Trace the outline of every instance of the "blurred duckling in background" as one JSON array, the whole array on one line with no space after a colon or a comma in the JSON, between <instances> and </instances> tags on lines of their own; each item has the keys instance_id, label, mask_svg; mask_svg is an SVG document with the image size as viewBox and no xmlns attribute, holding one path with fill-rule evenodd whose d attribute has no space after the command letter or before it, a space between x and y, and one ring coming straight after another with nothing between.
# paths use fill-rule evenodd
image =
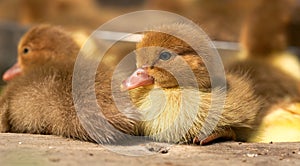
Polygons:
<instances>
[{"instance_id":1,"label":"blurred duckling in background","mask_svg":"<svg viewBox=\"0 0 300 166\"><path fill-rule=\"evenodd\" d=\"M270 2L266 0L260 0L259 2L245 20L242 29L240 38L243 51L240 56L241 58L256 59L260 59L265 62L271 64L280 69L299 80L300 80L300 64L298 58L287 51L287 47L288 41L287 37L288 30L288 26L291 20L291 16L295 2L294 0L277 0L273 1L272 5L268 5ZM278 18L275 20L271 18Z\"/></svg>"},{"instance_id":2,"label":"blurred duckling in background","mask_svg":"<svg viewBox=\"0 0 300 166\"><path fill-rule=\"evenodd\" d=\"M138 108L143 116L144 120L139 123L136 130L137 134L149 136L155 140L172 143L193 143L203 145L208 144L220 139L224 139L244 141L249 137L256 124L256 117L261 108L261 100L254 93L252 87L246 76L238 76L233 73L226 73L227 83L227 93L224 92L224 86L212 87L209 74L205 62L212 63L210 58L214 55L209 54L209 40L203 35L200 40L195 40L194 36L197 32L194 27L188 24L175 23L168 25L164 25L155 29L157 31L150 31L145 33L142 41L137 44L136 57L136 71L122 83L122 88L129 91L129 95L134 106ZM169 34L179 34L186 37L196 44L198 48L193 48L182 40ZM222 94L226 95L226 99L222 110L213 110L211 103L216 102L222 105ZM207 118L210 111L212 112L213 118ZM216 91L217 95L213 97L211 93ZM199 57L196 51L202 53ZM160 32L168 32L168 34Z\"/></svg>"},{"instance_id":3,"label":"blurred duckling in background","mask_svg":"<svg viewBox=\"0 0 300 166\"><path fill-rule=\"evenodd\" d=\"M291 10L295 1L291 0L278 0L272 1L272 5L268 5L270 2L266 0L261 0L258 6L252 12L245 21L241 34L241 42L243 50L240 54L240 59L227 67L230 70L240 72L241 75L247 74L254 85L255 94L265 99L264 110L258 116L261 120L259 129L256 133L249 141L256 142L277 142L300 141L300 82L300 64L298 58L287 51L287 26L290 20Z\"/></svg>"},{"instance_id":4,"label":"blurred duckling in background","mask_svg":"<svg viewBox=\"0 0 300 166\"><path fill-rule=\"evenodd\" d=\"M86 107L86 115L80 115L88 117L88 123L82 124L75 109L74 103L79 105L83 103L89 103L91 99L85 96L85 92L80 92L81 98L77 98L73 103L72 88L72 81L75 59L79 51L79 47L69 34L60 28L47 25L41 25L31 29L24 35L19 44L18 51L18 60L17 64L6 72L3 78L9 82L0 98L0 132L7 132L45 134L50 134L83 140L101 143L106 143L115 142L119 139L124 138L119 133L113 131L121 131L125 133L133 133L135 121L133 117L138 115L134 113L124 114L118 111L113 102L110 90L110 78L111 76L109 72L98 71L96 78L96 92L97 104L102 107L101 113L93 112L94 108ZM91 136L86 130L83 125L87 126L98 131ZM89 80L80 80L84 82Z\"/></svg>"}]
</instances>

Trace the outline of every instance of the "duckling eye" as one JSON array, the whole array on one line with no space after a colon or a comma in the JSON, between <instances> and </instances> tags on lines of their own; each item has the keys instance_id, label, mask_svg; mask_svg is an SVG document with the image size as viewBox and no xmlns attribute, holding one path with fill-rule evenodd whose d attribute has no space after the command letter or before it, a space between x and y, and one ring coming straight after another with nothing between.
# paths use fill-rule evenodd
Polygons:
<instances>
[{"instance_id":1,"label":"duckling eye","mask_svg":"<svg viewBox=\"0 0 300 166\"><path fill-rule=\"evenodd\" d=\"M24 54L27 54L29 52L29 48L24 48L23 51Z\"/></svg>"},{"instance_id":2,"label":"duckling eye","mask_svg":"<svg viewBox=\"0 0 300 166\"><path fill-rule=\"evenodd\" d=\"M170 52L162 52L161 54L160 52L159 59L160 59L165 61L170 59L172 55Z\"/></svg>"}]
</instances>

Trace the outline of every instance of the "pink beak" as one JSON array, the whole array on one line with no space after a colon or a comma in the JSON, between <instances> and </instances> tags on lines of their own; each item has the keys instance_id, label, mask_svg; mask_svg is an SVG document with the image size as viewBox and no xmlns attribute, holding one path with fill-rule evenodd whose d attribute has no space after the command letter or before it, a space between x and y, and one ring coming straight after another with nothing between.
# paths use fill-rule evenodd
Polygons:
<instances>
[{"instance_id":1,"label":"pink beak","mask_svg":"<svg viewBox=\"0 0 300 166\"><path fill-rule=\"evenodd\" d=\"M21 74L22 70L19 65L18 62L15 64L4 73L2 79L5 81L9 81L15 77L16 76Z\"/></svg>"},{"instance_id":2,"label":"pink beak","mask_svg":"<svg viewBox=\"0 0 300 166\"><path fill-rule=\"evenodd\" d=\"M138 68L134 73L125 80L122 82L121 89L124 90L129 90L142 86L152 85L154 82L154 81L153 77L149 76L147 72L144 68Z\"/></svg>"}]
</instances>

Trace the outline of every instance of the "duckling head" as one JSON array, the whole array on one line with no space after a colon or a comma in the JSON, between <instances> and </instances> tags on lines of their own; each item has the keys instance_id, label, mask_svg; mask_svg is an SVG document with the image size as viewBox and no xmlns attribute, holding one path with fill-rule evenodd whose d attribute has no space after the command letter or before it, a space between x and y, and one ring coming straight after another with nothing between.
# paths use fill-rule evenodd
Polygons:
<instances>
[{"instance_id":1,"label":"duckling head","mask_svg":"<svg viewBox=\"0 0 300 166\"><path fill-rule=\"evenodd\" d=\"M69 34L68 34L61 28L56 26L44 25L40 25L30 29L21 39L18 46L18 58L17 63L5 72L3 76L3 80L8 81L12 79L16 76L28 71L36 67L40 67L45 65L50 62L61 62L70 60L74 59L77 54L79 50L78 45L74 41Z\"/></svg>"},{"instance_id":2,"label":"duckling head","mask_svg":"<svg viewBox=\"0 0 300 166\"><path fill-rule=\"evenodd\" d=\"M159 31L147 31L144 35L142 41L137 44L136 55L136 64L137 70L129 77L123 81L122 86L123 89L128 90L134 89L142 86L146 87L150 85L154 85L154 87L165 88L188 87L193 87L197 86L201 91L209 91L211 87L210 79L205 60L201 54L199 57L198 53L204 52L208 49L204 46L193 49L187 42L171 34L176 33L180 33L188 38L192 40L193 43L200 43L203 41L193 41L193 37L191 36L194 30L190 26L183 24L172 24L170 25L161 27L164 32ZM179 29L180 32L175 31ZM170 34L165 32L169 32L170 30ZM204 37L203 40L207 40Z\"/></svg>"}]
</instances>

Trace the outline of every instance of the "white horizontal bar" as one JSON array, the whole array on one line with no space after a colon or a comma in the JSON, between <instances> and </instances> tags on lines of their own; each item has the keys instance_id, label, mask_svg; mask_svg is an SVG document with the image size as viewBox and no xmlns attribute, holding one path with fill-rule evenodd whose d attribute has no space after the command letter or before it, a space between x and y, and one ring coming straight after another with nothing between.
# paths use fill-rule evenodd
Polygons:
<instances>
[{"instance_id":1,"label":"white horizontal bar","mask_svg":"<svg viewBox=\"0 0 300 166\"><path fill-rule=\"evenodd\" d=\"M104 31L96 31L94 35L95 35L94 37L99 39L106 40L116 41L133 42L140 42L143 36L142 34L134 34L122 32ZM217 49L232 50L239 50L240 48L238 43L234 42L217 41L213 41L214 44Z\"/></svg>"}]
</instances>

